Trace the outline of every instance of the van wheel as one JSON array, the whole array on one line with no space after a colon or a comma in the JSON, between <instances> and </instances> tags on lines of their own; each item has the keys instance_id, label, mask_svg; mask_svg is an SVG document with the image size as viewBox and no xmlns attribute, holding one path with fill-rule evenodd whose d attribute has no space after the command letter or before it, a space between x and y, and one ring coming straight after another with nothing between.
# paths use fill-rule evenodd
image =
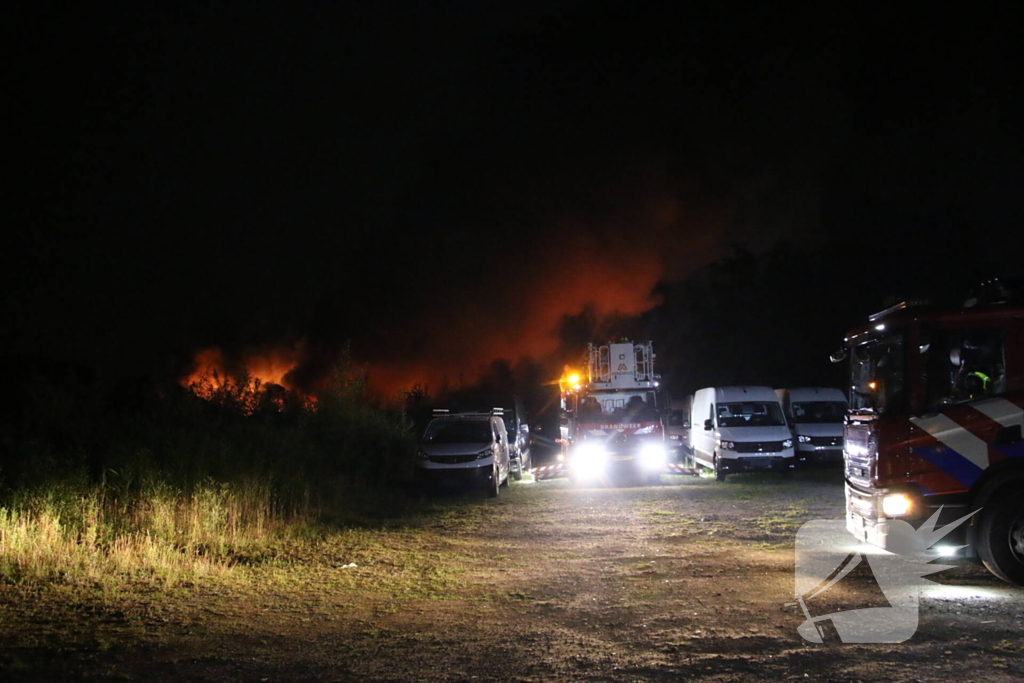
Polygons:
<instances>
[{"instance_id":1,"label":"van wheel","mask_svg":"<svg viewBox=\"0 0 1024 683\"><path fill-rule=\"evenodd\" d=\"M518 463L515 467L511 469L511 474L513 478L517 481L522 480L523 476L523 464L521 459L516 462Z\"/></svg>"},{"instance_id":2,"label":"van wheel","mask_svg":"<svg viewBox=\"0 0 1024 683\"><path fill-rule=\"evenodd\" d=\"M716 455L714 462L714 470L716 481L723 482L726 480L726 473L719 468L719 461Z\"/></svg>"},{"instance_id":3,"label":"van wheel","mask_svg":"<svg viewBox=\"0 0 1024 683\"><path fill-rule=\"evenodd\" d=\"M505 478L501 483L500 486L504 488L507 488L510 484L511 478L511 474L507 474Z\"/></svg>"},{"instance_id":4,"label":"van wheel","mask_svg":"<svg viewBox=\"0 0 1024 683\"><path fill-rule=\"evenodd\" d=\"M494 498L499 495L499 473L496 466L492 470L491 478L487 485L487 493L488 497Z\"/></svg>"},{"instance_id":5,"label":"van wheel","mask_svg":"<svg viewBox=\"0 0 1024 683\"><path fill-rule=\"evenodd\" d=\"M980 518L978 534L978 553L986 568L995 575L1009 583L1017 585L1024 585L1024 499L1008 492L991 499L986 503Z\"/></svg>"}]
</instances>

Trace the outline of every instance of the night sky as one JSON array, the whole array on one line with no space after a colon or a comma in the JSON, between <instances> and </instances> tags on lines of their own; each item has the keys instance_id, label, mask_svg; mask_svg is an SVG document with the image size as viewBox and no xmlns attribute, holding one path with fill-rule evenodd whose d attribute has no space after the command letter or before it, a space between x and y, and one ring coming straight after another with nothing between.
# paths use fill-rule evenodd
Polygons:
<instances>
[{"instance_id":1,"label":"night sky","mask_svg":"<svg viewBox=\"0 0 1024 683\"><path fill-rule=\"evenodd\" d=\"M674 8L553 0L546 2L331 3L323 6L261 2L110 9L39 2L6 17L11 58L7 69L0 355L71 360L117 375L181 375L199 350L217 348L228 358L277 354L313 375L347 344L383 392L462 376L470 381L493 359L552 361L565 348L567 325L581 316L650 319L698 273L742 249L758 256L785 240L819 275L812 298L776 279L779 300L812 324L828 301L858 316L881 307L883 295L1022 272L1021 12L1010 4L917 5L917 12L828 2L782 11L772 3ZM756 333L785 338L800 331L766 323ZM838 343L842 326L821 332Z\"/></svg>"}]
</instances>

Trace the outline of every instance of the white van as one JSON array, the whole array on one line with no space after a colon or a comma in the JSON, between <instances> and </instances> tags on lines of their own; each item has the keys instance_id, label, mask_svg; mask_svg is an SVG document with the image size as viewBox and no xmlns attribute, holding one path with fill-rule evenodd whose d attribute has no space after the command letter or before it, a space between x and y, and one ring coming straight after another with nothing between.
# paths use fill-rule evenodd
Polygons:
<instances>
[{"instance_id":1,"label":"white van","mask_svg":"<svg viewBox=\"0 0 1024 683\"><path fill-rule=\"evenodd\" d=\"M769 471L788 472L795 467L793 440L778 397L772 388L756 386L731 386L699 389L694 395L691 411L691 438L694 461L715 471L716 479L723 482L727 474L750 471Z\"/></svg>"},{"instance_id":2,"label":"white van","mask_svg":"<svg viewBox=\"0 0 1024 683\"><path fill-rule=\"evenodd\" d=\"M776 389L795 440L797 459L801 462L841 463L843 459L843 424L848 406L847 398L840 389L821 387Z\"/></svg>"}]
</instances>

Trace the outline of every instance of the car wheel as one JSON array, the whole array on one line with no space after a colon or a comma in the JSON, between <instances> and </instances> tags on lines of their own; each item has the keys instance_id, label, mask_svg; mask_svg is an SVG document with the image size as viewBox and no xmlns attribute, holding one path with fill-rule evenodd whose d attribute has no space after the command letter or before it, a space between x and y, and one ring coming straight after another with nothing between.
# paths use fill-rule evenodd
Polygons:
<instances>
[{"instance_id":1,"label":"car wheel","mask_svg":"<svg viewBox=\"0 0 1024 683\"><path fill-rule=\"evenodd\" d=\"M490 480L487 485L487 496L493 498L499 496L499 475L496 465L492 469Z\"/></svg>"},{"instance_id":2,"label":"car wheel","mask_svg":"<svg viewBox=\"0 0 1024 683\"><path fill-rule=\"evenodd\" d=\"M986 568L995 575L1011 584L1024 585L1024 499L1008 492L991 499L984 506L979 523L978 536L978 553Z\"/></svg>"}]
</instances>

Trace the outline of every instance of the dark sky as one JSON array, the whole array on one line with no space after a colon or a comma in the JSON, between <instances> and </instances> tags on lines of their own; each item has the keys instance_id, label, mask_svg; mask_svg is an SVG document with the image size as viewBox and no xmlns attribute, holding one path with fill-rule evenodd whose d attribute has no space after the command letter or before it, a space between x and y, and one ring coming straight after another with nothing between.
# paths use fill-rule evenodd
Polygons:
<instances>
[{"instance_id":1,"label":"dark sky","mask_svg":"<svg viewBox=\"0 0 1024 683\"><path fill-rule=\"evenodd\" d=\"M471 376L491 358L543 357L556 349L559 323L590 304L597 314L638 314L655 306L654 285L682 281L738 244L757 252L786 237L812 253L827 242L874 242L907 258L900 278L927 281L950 267L1013 274L1022 268L1020 12L1011 5L918 6L916 12L823 3L781 11L774 3L665 9L639 3L543 2L329 3L321 6L252 2L203 7L188 2L113 10L40 2L9 16L12 86L6 90L3 268L0 354L65 358L124 373L179 371L198 349L217 347L238 355L287 350L293 359L330 356L347 341L386 388L463 373ZM858 278L897 277L865 265L864 273L839 273L821 286L854 297ZM934 257L915 259L917 246Z\"/></svg>"}]
</instances>

